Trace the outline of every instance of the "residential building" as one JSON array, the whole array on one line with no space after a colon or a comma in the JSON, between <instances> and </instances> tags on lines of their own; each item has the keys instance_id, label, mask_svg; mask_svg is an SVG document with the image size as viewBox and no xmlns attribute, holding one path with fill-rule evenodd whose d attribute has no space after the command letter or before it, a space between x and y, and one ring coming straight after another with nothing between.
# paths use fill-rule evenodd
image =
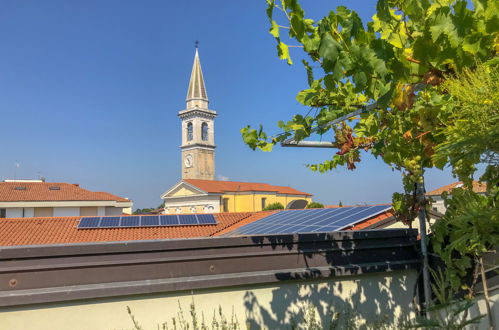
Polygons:
<instances>
[{"instance_id":1,"label":"residential building","mask_svg":"<svg viewBox=\"0 0 499 330\"><path fill-rule=\"evenodd\" d=\"M430 197L432 201L432 209L442 214L444 214L446 210L445 204L443 199L441 195L445 192L452 195L452 190L456 188L460 188L464 186L463 182L456 182L436 189L426 193L426 196ZM472 181L472 188L475 193L484 194L486 193L486 182Z\"/></svg>"},{"instance_id":2,"label":"residential building","mask_svg":"<svg viewBox=\"0 0 499 330\"><path fill-rule=\"evenodd\" d=\"M106 192L95 192L84 189L77 184L54 182L45 182L42 180L6 180L0 183L0 218L56 217L120 215L124 213L130 214L133 203L131 200L113 195Z\"/></svg>"},{"instance_id":3,"label":"residential building","mask_svg":"<svg viewBox=\"0 0 499 330\"><path fill-rule=\"evenodd\" d=\"M289 187L275 186L264 183L259 183L224 181L215 181L215 137L214 122L217 112L208 108L209 103L199 57L198 49L196 49L186 100L186 109L179 111L178 115L181 120L182 133L181 144L182 170L181 181L160 196L164 201L164 213L204 213L227 212L253 212L262 210L267 205L277 202L288 208L304 208L311 200L312 195Z\"/></svg>"}]
</instances>

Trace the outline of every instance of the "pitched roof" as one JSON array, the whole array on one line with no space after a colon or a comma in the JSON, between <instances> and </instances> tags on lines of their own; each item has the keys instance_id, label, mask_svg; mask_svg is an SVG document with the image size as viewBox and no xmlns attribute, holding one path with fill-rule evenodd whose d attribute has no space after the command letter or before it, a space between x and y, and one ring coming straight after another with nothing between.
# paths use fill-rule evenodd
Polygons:
<instances>
[{"instance_id":1,"label":"pitched roof","mask_svg":"<svg viewBox=\"0 0 499 330\"><path fill-rule=\"evenodd\" d=\"M187 101L194 99L202 99L208 101L208 99L204 81L202 72L198 53L198 49L196 47L196 51L193 65L191 75L187 96Z\"/></svg>"},{"instance_id":2,"label":"pitched roof","mask_svg":"<svg viewBox=\"0 0 499 330\"><path fill-rule=\"evenodd\" d=\"M271 211L230 213L222 213L214 214L217 221L217 225L197 225L175 226L118 228L77 229L81 217L16 218L0 219L0 246L42 245L55 244L69 244L91 242L107 242L164 239L183 239L203 237L223 236L243 226L264 218L280 211L275 210ZM367 229L379 222L392 217L391 211L387 211L374 217L361 222L345 230L358 230Z\"/></svg>"},{"instance_id":3,"label":"pitched roof","mask_svg":"<svg viewBox=\"0 0 499 330\"><path fill-rule=\"evenodd\" d=\"M225 230L252 216L254 222L267 214L259 215L247 213L225 213L215 214L217 225L196 225L152 227L118 228L78 229L77 225L82 217L21 218L0 219L0 246L38 245L57 244L65 244L89 242L102 242L121 241L189 238L214 236L218 232Z\"/></svg>"},{"instance_id":4,"label":"pitched roof","mask_svg":"<svg viewBox=\"0 0 499 330\"><path fill-rule=\"evenodd\" d=\"M436 189L426 193L426 195L433 196L441 195L444 192L452 193L452 189L463 187L463 182L459 181ZM485 193L486 191L486 184L485 182L473 181L472 184L472 188L475 193Z\"/></svg>"},{"instance_id":5,"label":"pitched roof","mask_svg":"<svg viewBox=\"0 0 499 330\"><path fill-rule=\"evenodd\" d=\"M0 202L7 202L32 201L107 201L130 202L130 200L105 192L94 192L81 188L77 184L46 182L0 182Z\"/></svg>"},{"instance_id":6,"label":"pitched roof","mask_svg":"<svg viewBox=\"0 0 499 330\"><path fill-rule=\"evenodd\" d=\"M242 182L228 181L205 180L193 179L184 179L183 181L200 189L209 193L243 192L255 191L264 192L275 192L280 194L301 195L312 196L311 194L294 189L294 188L282 186L276 186L263 183Z\"/></svg>"}]
</instances>

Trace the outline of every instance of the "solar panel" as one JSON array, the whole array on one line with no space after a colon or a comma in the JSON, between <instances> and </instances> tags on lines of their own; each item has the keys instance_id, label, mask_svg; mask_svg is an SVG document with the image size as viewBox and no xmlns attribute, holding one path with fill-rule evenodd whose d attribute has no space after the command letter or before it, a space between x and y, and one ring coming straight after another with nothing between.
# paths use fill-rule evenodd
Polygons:
<instances>
[{"instance_id":1,"label":"solar panel","mask_svg":"<svg viewBox=\"0 0 499 330\"><path fill-rule=\"evenodd\" d=\"M85 218L82 218L79 223L78 228L95 228L99 226L100 218L101 217L89 217Z\"/></svg>"},{"instance_id":2,"label":"solar panel","mask_svg":"<svg viewBox=\"0 0 499 330\"><path fill-rule=\"evenodd\" d=\"M141 227L162 226L206 225L213 225L218 224L213 214L191 214L189 215L162 215L158 216L156 215L146 216L142 215L120 216L94 217L82 217L77 227L80 229L105 228Z\"/></svg>"},{"instance_id":3,"label":"solar panel","mask_svg":"<svg viewBox=\"0 0 499 330\"><path fill-rule=\"evenodd\" d=\"M199 224L216 224L216 222L215 217L211 214L198 214L197 216Z\"/></svg>"},{"instance_id":4,"label":"solar panel","mask_svg":"<svg viewBox=\"0 0 499 330\"><path fill-rule=\"evenodd\" d=\"M141 225L144 226L159 226L159 216L141 216Z\"/></svg>"},{"instance_id":5,"label":"solar panel","mask_svg":"<svg viewBox=\"0 0 499 330\"><path fill-rule=\"evenodd\" d=\"M391 205L378 205L376 206L360 206L320 209L298 210L286 210L278 212L254 222L241 227L228 234L231 235L284 234L339 231L347 228L367 219L374 217L390 209Z\"/></svg>"},{"instance_id":6,"label":"solar panel","mask_svg":"<svg viewBox=\"0 0 499 330\"><path fill-rule=\"evenodd\" d=\"M120 226L123 227L136 227L140 225L140 216L125 216L121 217L121 222Z\"/></svg>"},{"instance_id":7,"label":"solar panel","mask_svg":"<svg viewBox=\"0 0 499 330\"><path fill-rule=\"evenodd\" d=\"M100 227L118 227L120 222L120 217L103 217L99 226Z\"/></svg>"},{"instance_id":8,"label":"solar panel","mask_svg":"<svg viewBox=\"0 0 499 330\"><path fill-rule=\"evenodd\" d=\"M179 225L178 217L175 215L161 215L160 218L160 225L163 226Z\"/></svg>"},{"instance_id":9,"label":"solar panel","mask_svg":"<svg viewBox=\"0 0 499 330\"><path fill-rule=\"evenodd\" d=\"M198 219L197 221L196 215L178 215L179 219L179 223L182 224L199 224Z\"/></svg>"}]
</instances>

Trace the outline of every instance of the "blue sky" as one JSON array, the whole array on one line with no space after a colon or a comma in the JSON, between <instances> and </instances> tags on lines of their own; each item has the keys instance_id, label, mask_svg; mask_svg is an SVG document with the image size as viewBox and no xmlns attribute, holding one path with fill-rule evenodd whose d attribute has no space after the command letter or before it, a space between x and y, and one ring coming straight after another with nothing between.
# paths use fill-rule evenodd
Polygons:
<instances>
[{"instance_id":1,"label":"blue sky","mask_svg":"<svg viewBox=\"0 0 499 330\"><path fill-rule=\"evenodd\" d=\"M289 186L314 194L315 200L328 204L378 203L390 201L392 192L401 190L400 174L392 171L381 161L366 156L355 172L341 169L325 174L312 173L303 165L331 158L333 151L326 149L277 148L271 153L253 151L244 145L239 131L243 126L263 124L268 132L277 132L276 121L308 111L295 100L296 93L306 87L306 74L300 63L290 66L277 58L274 39L267 33L269 27L265 13L265 1L165 1L97 0L75 1L1 0L0 5L0 178L36 178L40 175L50 181L77 183L90 190L105 191L133 199L137 208L160 205L160 195L180 179L180 122L176 113L183 108L194 54L194 40L200 40L200 57L211 106L220 115L216 120L216 173L235 181L250 181ZM329 10L343 4L358 11L364 22L375 13L375 1L303 1L307 16L317 19L327 14ZM454 181L449 171L433 170L427 174L427 189L432 189ZM292 55L299 59L300 49Z\"/></svg>"}]
</instances>

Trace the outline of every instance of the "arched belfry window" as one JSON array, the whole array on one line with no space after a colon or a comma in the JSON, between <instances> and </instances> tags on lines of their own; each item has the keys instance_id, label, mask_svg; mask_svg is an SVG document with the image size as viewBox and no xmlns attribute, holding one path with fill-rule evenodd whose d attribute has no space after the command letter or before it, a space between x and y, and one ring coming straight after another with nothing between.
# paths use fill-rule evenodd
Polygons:
<instances>
[{"instance_id":1,"label":"arched belfry window","mask_svg":"<svg viewBox=\"0 0 499 330\"><path fill-rule=\"evenodd\" d=\"M189 141L193 140L193 126L192 122L188 122L187 125L187 141Z\"/></svg>"},{"instance_id":2,"label":"arched belfry window","mask_svg":"<svg viewBox=\"0 0 499 330\"><path fill-rule=\"evenodd\" d=\"M201 132L202 139L203 141L207 141L208 139L208 124L206 123L202 123Z\"/></svg>"}]
</instances>

